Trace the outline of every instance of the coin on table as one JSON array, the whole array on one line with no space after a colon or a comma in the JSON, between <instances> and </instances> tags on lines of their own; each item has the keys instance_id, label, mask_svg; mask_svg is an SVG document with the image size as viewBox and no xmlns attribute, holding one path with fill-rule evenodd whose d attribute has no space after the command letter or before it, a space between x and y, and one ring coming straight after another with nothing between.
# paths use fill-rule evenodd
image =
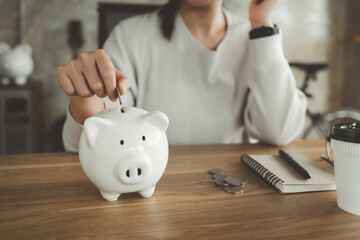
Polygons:
<instances>
[{"instance_id":1,"label":"coin on table","mask_svg":"<svg viewBox=\"0 0 360 240\"><path fill-rule=\"evenodd\" d=\"M241 179L240 177L241 185L245 185L250 183L249 179L248 179L244 177L242 177Z\"/></svg>"},{"instance_id":2,"label":"coin on table","mask_svg":"<svg viewBox=\"0 0 360 240\"><path fill-rule=\"evenodd\" d=\"M230 186L226 186L225 189L227 192L234 194L239 194L243 193L243 188L239 186L234 186L236 187Z\"/></svg>"},{"instance_id":3,"label":"coin on table","mask_svg":"<svg viewBox=\"0 0 360 240\"><path fill-rule=\"evenodd\" d=\"M226 183L227 186L228 183L224 180L230 177L226 175L223 176L219 177L214 179L214 181L218 180L218 182Z\"/></svg>"},{"instance_id":4,"label":"coin on table","mask_svg":"<svg viewBox=\"0 0 360 240\"><path fill-rule=\"evenodd\" d=\"M225 182L233 186L240 186L242 183L239 179L235 177L230 177L232 178L227 178L226 177Z\"/></svg>"},{"instance_id":5,"label":"coin on table","mask_svg":"<svg viewBox=\"0 0 360 240\"><path fill-rule=\"evenodd\" d=\"M214 181L217 186L225 187L229 185L225 182L225 179L215 179L215 181Z\"/></svg>"},{"instance_id":6,"label":"coin on table","mask_svg":"<svg viewBox=\"0 0 360 240\"><path fill-rule=\"evenodd\" d=\"M230 177L226 174L224 173L217 173L219 174L214 174L213 177L215 179L225 179Z\"/></svg>"},{"instance_id":7,"label":"coin on table","mask_svg":"<svg viewBox=\"0 0 360 240\"><path fill-rule=\"evenodd\" d=\"M217 168L213 168L207 171L210 173L213 174L223 173L224 171L221 169Z\"/></svg>"}]
</instances>

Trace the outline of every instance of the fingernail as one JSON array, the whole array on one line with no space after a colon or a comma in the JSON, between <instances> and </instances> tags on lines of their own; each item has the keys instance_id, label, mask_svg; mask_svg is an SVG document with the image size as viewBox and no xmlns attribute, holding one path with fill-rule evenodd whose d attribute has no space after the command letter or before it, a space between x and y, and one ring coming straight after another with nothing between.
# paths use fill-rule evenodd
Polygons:
<instances>
[{"instance_id":1,"label":"fingernail","mask_svg":"<svg viewBox=\"0 0 360 240\"><path fill-rule=\"evenodd\" d=\"M123 86L122 87L124 95L127 90L127 87Z\"/></svg>"},{"instance_id":2,"label":"fingernail","mask_svg":"<svg viewBox=\"0 0 360 240\"><path fill-rule=\"evenodd\" d=\"M117 98L118 97L113 96L115 97L110 97L112 98L109 97L112 102L116 102Z\"/></svg>"}]
</instances>

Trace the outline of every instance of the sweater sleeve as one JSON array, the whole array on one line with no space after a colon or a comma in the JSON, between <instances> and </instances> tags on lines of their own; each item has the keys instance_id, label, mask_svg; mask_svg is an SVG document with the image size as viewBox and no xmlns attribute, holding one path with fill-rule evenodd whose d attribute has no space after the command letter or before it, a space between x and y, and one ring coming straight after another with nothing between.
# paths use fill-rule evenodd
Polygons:
<instances>
[{"instance_id":1,"label":"sweater sleeve","mask_svg":"<svg viewBox=\"0 0 360 240\"><path fill-rule=\"evenodd\" d=\"M123 32L121 22L115 28L109 36L105 43L103 48L107 53L110 57L113 64L115 68L119 69L124 75L128 77L131 83L131 88L127 92L122 98L123 104L127 106L135 106L135 98L137 90L136 82L134 81L135 77L133 68L131 64L131 60L128 53L129 49L125 46L126 42L126 36ZM65 151L72 152L78 152L80 138L83 126L77 122L75 120L71 115L67 107L67 115L62 134ZM105 107L108 108L118 107L120 103L110 101L108 97L104 98Z\"/></svg>"},{"instance_id":2,"label":"sweater sleeve","mask_svg":"<svg viewBox=\"0 0 360 240\"><path fill-rule=\"evenodd\" d=\"M261 141L276 145L285 145L292 141L300 134L304 127L307 105L305 96L296 86L294 77L287 61L283 53L282 47L281 34L250 40L249 47L249 56L247 70L247 78L250 91L247 104L245 111L245 127L249 135Z\"/></svg>"},{"instance_id":3,"label":"sweater sleeve","mask_svg":"<svg viewBox=\"0 0 360 240\"><path fill-rule=\"evenodd\" d=\"M69 111L69 107L67 107L66 121L65 121L62 133L63 142L65 150L65 151L70 152L78 152L79 144L79 142L83 127L80 123L76 122L74 118L71 115Z\"/></svg>"}]
</instances>

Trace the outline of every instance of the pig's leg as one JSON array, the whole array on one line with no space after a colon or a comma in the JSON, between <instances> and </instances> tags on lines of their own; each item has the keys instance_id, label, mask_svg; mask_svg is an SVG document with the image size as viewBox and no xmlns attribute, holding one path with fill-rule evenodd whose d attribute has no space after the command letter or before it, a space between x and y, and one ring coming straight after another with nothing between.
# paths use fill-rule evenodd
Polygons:
<instances>
[{"instance_id":1,"label":"pig's leg","mask_svg":"<svg viewBox=\"0 0 360 240\"><path fill-rule=\"evenodd\" d=\"M19 77L15 77L15 79L14 79L16 84L20 85L24 85L27 81L27 77L25 76L17 76Z\"/></svg>"},{"instance_id":2,"label":"pig's leg","mask_svg":"<svg viewBox=\"0 0 360 240\"><path fill-rule=\"evenodd\" d=\"M153 194L155 189L155 185L152 186L141 191L139 191L139 194L143 197L151 197Z\"/></svg>"},{"instance_id":3,"label":"pig's leg","mask_svg":"<svg viewBox=\"0 0 360 240\"><path fill-rule=\"evenodd\" d=\"M108 201L115 201L119 198L120 194L116 193L108 193L100 190L100 192L103 198Z\"/></svg>"}]
</instances>

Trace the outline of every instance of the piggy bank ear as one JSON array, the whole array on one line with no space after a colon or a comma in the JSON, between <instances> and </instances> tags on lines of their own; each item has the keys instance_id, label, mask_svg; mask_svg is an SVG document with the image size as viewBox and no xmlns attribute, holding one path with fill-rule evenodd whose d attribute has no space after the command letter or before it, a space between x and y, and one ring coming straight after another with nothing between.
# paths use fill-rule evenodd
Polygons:
<instances>
[{"instance_id":1,"label":"piggy bank ear","mask_svg":"<svg viewBox=\"0 0 360 240\"><path fill-rule=\"evenodd\" d=\"M160 131L165 132L168 127L169 123L169 120L167 116L163 113L159 111L153 111L155 112L151 112L145 115L145 120L146 124L153 126L159 129Z\"/></svg>"},{"instance_id":2,"label":"piggy bank ear","mask_svg":"<svg viewBox=\"0 0 360 240\"><path fill-rule=\"evenodd\" d=\"M0 42L0 55L3 53L9 52L11 49L9 45L8 44L4 42Z\"/></svg>"},{"instance_id":3,"label":"piggy bank ear","mask_svg":"<svg viewBox=\"0 0 360 240\"><path fill-rule=\"evenodd\" d=\"M107 132L108 128L112 126L113 126L112 122L106 119L98 117L93 117L86 119L84 123L84 130L83 128L85 140L88 146L100 154L104 154L106 150L106 147L110 138L110 136L105 136L107 135L103 132Z\"/></svg>"},{"instance_id":4,"label":"piggy bank ear","mask_svg":"<svg viewBox=\"0 0 360 240\"><path fill-rule=\"evenodd\" d=\"M29 44L25 43L23 43L18 45L13 49L17 51L22 51L28 54L28 55L32 55L32 48Z\"/></svg>"}]
</instances>

